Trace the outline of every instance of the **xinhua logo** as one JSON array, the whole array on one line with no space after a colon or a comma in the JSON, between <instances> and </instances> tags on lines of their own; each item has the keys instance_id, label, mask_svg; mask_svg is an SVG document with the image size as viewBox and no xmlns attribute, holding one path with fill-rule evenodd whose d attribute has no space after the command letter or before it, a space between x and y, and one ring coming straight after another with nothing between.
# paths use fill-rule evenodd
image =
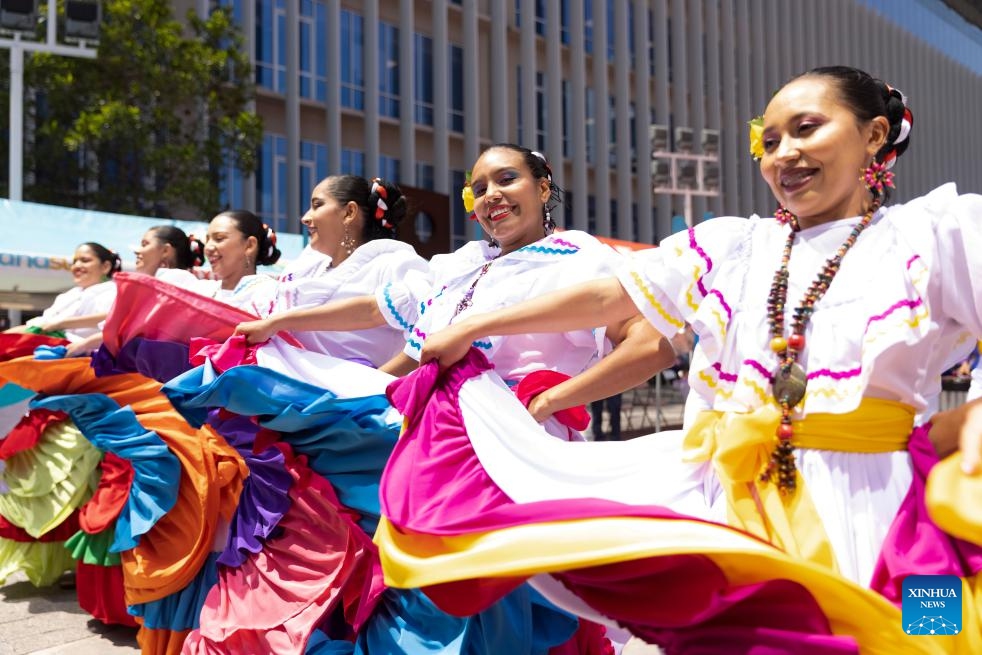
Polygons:
<instances>
[{"instance_id":1,"label":"xinhua logo","mask_svg":"<svg viewBox=\"0 0 982 655\"><path fill-rule=\"evenodd\" d=\"M959 577L951 575L911 575L903 580L902 620L904 631L909 635L958 635L962 627L962 582Z\"/></svg>"}]
</instances>

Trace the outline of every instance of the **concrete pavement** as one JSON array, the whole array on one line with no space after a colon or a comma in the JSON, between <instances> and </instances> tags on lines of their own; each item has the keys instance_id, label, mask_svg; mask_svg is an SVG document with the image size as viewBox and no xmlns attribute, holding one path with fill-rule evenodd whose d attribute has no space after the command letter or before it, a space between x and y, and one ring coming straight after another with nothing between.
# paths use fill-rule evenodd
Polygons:
<instances>
[{"instance_id":1,"label":"concrete pavement","mask_svg":"<svg viewBox=\"0 0 982 655\"><path fill-rule=\"evenodd\" d=\"M35 587L21 574L15 574L0 589L0 655L42 654L47 655L132 655L140 652L136 640L136 628L104 626L79 607L74 590L65 590L55 586L39 589Z\"/></svg>"}]
</instances>

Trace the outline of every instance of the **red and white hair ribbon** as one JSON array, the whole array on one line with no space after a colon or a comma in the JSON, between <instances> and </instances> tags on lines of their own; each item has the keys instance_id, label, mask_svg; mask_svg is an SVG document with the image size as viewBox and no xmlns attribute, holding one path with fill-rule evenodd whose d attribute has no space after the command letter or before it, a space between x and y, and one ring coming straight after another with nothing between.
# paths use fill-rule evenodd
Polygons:
<instances>
[{"instance_id":1,"label":"red and white hair ribbon","mask_svg":"<svg viewBox=\"0 0 982 655\"><path fill-rule=\"evenodd\" d=\"M383 227L391 229L394 227L384 218L388 208L386 201L387 199L387 192L385 188L381 183L381 178L374 178L372 183L371 192L376 198L375 219L380 221Z\"/></svg>"}]
</instances>

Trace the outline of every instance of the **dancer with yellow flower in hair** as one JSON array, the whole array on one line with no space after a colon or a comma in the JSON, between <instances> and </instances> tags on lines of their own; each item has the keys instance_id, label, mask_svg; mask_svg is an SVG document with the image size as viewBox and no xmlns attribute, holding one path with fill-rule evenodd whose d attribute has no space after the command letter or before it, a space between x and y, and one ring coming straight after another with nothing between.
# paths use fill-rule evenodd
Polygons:
<instances>
[{"instance_id":1,"label":"dancer with yellow flower in hair","mask_svg":"<svg viewBox=\"0 0 982 655\"><path fill-rule=\"evenodd\" d=\"M401 441L386 473L379 543L389 584L422 586L449 612L477 609L508 581L529 578L562 606L583 616L615 622L671 652L746 652L769 645L777 652L982 652L977 576L982 567L977 502L959 504L954 490L931 494L947 481L978 482L957 468L958 454L934 470L925 504L925 483L935 463L953 447L966 416L931 434L931 424L917 420L940 391L940 374L982 335L982 257L982 195L960 195L951 183L904 205L885 207L896 161L908 147L913 118L903 93L855 68L817 68L792 79L771 99L759 123L752 123L754 157L780 206L773 218L718 218L663 241L660 248L637 255L618 275L457 322L429 338L422 352L421 379L436 364L457 382L406 404L412 429ZM562 447L549 450L550 470L534 471L510 460L506 469L522 471L517 481L498 470L519 430L479 424L469 404L478 393L494 393L470 344L478 339L586 328L640 314L666 336L689 324L700 337L690 374L690 406L706 411L688 412L681 449L632 467L624 459L641 459L645 441L676 438L665 432L625 444L590 444L589 456ZM965 579L964 623L945 640L910 639L899 612L904 577L915 574L955 575ZM426 449L438 442L445 458L453 432L431 429L430 406L457 401L467 439L477 458L457 463L469 482L429 485ZM532 494L523 484L550 489L569 479L590 480L575 493ZM680 503L682 484L704 497L702 505ZM977 462L979 443L964 435L965 457ZM624 454L619 468L597 471L617 449ZM409 461L415 476L401 495ZM498 495L482 495L479 487L493 483ZM509 414L497 395L498 414Z\"/></svg>"}]
</instances>

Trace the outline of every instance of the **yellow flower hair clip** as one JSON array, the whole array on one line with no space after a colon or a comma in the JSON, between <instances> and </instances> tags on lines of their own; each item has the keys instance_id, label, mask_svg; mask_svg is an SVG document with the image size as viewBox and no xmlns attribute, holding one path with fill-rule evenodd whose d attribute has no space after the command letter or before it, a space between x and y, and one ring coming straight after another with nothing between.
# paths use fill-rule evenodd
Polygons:
<instances>
[{"instance_id":1,"label":"yellow flower hair clip","mask_svg":"<svg viewBox=\"0 0 982 655\"><path fill-rule=\"evenodd\" d=\"M764 156L763 133L763 119L761 115L748 122L749 128L749 147L750 153L754 161L758 161Z\"/></svg>"},{"instance_id":2,"label":"yellow flower hair clip","mask_svg":"<svg viewBox=\"0 0 982 655\"><path fill-rule=\"evenodd\" d=\"M465 183L462 189L461 196L465 210L467 213L469 218L474 219L473 215L475 202L473 190L470 183L471 175L471 171L466 171L465 176Z\"/></svg>"}]
</instances>

